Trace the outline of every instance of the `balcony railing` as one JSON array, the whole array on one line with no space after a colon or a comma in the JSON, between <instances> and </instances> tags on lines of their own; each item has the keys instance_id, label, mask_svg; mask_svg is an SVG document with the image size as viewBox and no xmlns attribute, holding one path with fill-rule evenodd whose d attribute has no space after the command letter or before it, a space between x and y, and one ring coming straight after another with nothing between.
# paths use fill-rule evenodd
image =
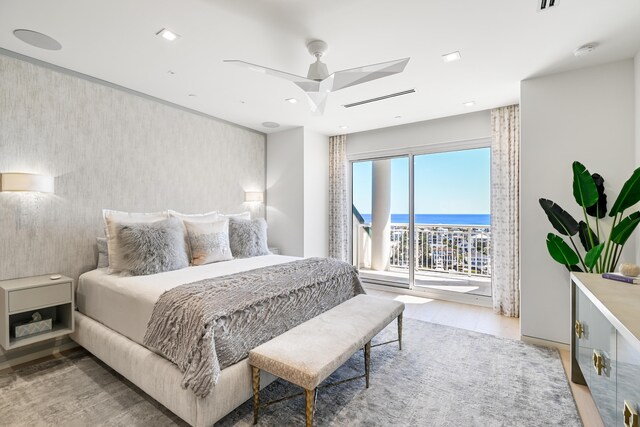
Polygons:
<instances>
[{"instance_id":1,"label":"balcony railing","mask_svg":"<svg viewBox=\"0 0 640 427\"><path fill-rule=\"evenodd\" d=\"M415 224L415 264L416 271L434 272L446 272L487 277L491 276L491 258L490 254L491 236L490 226L442 225ZM390 255L390 267L394 270L408 270L410 253L409 248L409 224L391 224L390 239L391 246ZM354 220L354 239L357 239L357 246L354 247L359 267L368 268L371 264L370 224L364 224Z\"/></svg>"}]
</instances>

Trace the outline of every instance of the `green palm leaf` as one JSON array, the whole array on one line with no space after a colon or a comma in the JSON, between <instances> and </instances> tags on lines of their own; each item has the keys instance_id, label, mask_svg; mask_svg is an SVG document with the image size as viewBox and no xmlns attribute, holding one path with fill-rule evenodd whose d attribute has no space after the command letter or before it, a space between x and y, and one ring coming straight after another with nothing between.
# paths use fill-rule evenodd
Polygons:
<instances>
[{"instance_id":1,"label":"green palm leaf","mask_svg":"<svg viewBox=\"0 0 640 427\"><path fill-rule=\"evenodd\" d=\"M579 205L585 208L595 205L598 201L599 194L594 180L589 172L584 165L577 161L575 161L572 166L573 172L573 194L576 201Z\"/></svg>"},{"instance_id":2,"label":"green palm leaf","mask_svg":"<svg viewBox=\"0 0 640 427\"><path fill-rule=\"evenodd\" d=\"M580 221L578 225L579 231L578 230L580 240L585 250L588 251L592 249L592 247L599 244L599 240L595 232L587 226L586 222ZM589 237L589 231L592 234ZM590 243L593 239L593 245Z\"/></svg>"},{"instance_id":3,"label":"green palm leaf","mask_svg":"<svg viewBox=\"0 0 640 427\"><path fill-rule=\"evenodd\" d=\"M548 250L552 258L559 263L569 267L578 264L579 258L572 248L560 237L552 233L548 233L546 242Z\"/></svg>"},{"instance_id":4,"label":"green palm leaf","mask_svg":"<svg viewBox=\"0 0 640 427\"><path fill-rule=\"evenodd\" d=\"M595 266L604 248L605 244L600 244L595 246L590 250L586 253L584 261L586 266L590 271Z\"/></svg>"},{"instance_id":5,"label":"green palm leaf","mask_svg":"<svg viewBox=\"0 0 640 427\"><path fill-rule=\"evenodd\" d=\"M605 194L604 181L603 177L595 172L592 176L598 192L598 199L597 203L592 206L585 208L588 215L598 218L603 218L606 216L607 208L607 195Z\"/></svg>"},{"instance_id":6,"label":"green palm leaf","mask_svg":"<svg viewBox=\"0 0 640 427\"><path fill-rule=\"evenodd\" d=\"M636 204L640 199L640 168L637 168L629 179L625 183L621 191L611 209L609 214L612 218L626 209Z\"/></svg>"},{"instance_id":7,"label":"green palm leaf","mask_svg":"<svg viewBox=\"0 0 640 427\"><path fill-rule=\"evenodd\" d=\"M568 236L573 236L577 233L579 229L577 221L567 212L551 200L541 198L539 201L540 205L547 215L549 220L553 226L560 234Z\"/></svg>"},{"instance_id":8,"label":"green palm leaf","mask_svg":"<svg viewBox=\"0 0 640 427\"><path fill-rule=\"evenodd\" d=\"M626 217L617 224L613 229L611 233L611 241L619 245L624 245L637 226L640 222L640 212L637 211Z\"/></svg>"}]
</instances>

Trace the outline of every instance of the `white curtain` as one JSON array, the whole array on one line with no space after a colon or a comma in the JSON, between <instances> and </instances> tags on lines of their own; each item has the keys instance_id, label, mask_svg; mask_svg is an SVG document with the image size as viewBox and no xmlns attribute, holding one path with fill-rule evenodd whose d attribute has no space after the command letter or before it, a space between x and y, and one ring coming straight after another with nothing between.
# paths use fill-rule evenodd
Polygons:
<instances>
[{"instance_id":1,"label":"white curtain","mask_svg":"<svg viewBox=\"0 0 640 427\"><path fill-rule=\"evenodd\" d=\"M344 261L349 261L349 221L351 210L348 204L347 182L348 176L348 164L346 156L346 135L338 135L330 138L329 159L329 257L338 259Z\"/></svg>"},{"instance_id":2,"label":"white curtain","mask_svg":"<svg viewBox=\"0 0 640 427\"><path fill-rule=\"evenodd\" d=\"M496 313L511 317L519 317L520 305L519 261L519 180L520 160L519 156L520 148L520 113L518 105L514 105L491 110L492 141L491 158L491 215L492 249L492 284L493 306Z\"/></svg>"}]
</instances>

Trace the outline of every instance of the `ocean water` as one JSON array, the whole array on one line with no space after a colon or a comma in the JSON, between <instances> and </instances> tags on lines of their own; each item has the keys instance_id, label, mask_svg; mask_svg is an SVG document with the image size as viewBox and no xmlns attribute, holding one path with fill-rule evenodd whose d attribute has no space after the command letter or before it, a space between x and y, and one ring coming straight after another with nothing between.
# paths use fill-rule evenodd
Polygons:
<instances>
[{"instance_id":1,"label":"ocean water","mask_svg":"<svg viewBox=\"0 0 640 427\"><path fill-rule=\"evenodd\" d=\"M415 224L428 224L465 225L490 225L490 214L415 214ZM400 224L409 223L409 214L391 214L391 222L393 223ZM370 223L371 219L371 214L361 214L365 221L365 222Z\"/></svg>"}]
</instances>

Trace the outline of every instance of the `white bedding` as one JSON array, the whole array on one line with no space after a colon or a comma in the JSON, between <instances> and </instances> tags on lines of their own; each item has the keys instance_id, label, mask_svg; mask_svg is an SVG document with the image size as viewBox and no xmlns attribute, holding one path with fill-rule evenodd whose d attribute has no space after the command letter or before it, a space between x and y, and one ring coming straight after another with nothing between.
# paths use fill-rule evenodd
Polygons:
<instances>
[{"instance_id":1,"label":"white bedding","mask_svg":"<svg viewBox=\"0 0 640 427\"><path fill-rule=\"evenodd\" d=\"M93 270L80 276L77 289L77 303L79 311L136 342L142 344L148 323L155 303L163 292L174 287L208 278L221 276L296 260L301 258L277 255L267 255L252 258L240 259L190 267L184 269L147 276L121 276L117 274L108 274L106 268Z\"/></svg>"}]
</instances>

